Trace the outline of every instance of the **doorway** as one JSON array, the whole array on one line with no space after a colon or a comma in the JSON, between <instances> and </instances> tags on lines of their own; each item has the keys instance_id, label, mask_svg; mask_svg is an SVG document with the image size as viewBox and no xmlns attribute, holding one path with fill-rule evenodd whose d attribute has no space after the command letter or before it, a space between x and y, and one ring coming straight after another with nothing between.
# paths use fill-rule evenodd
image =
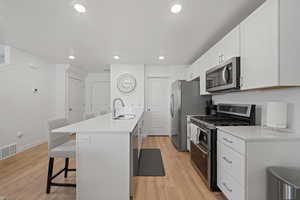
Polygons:
<instances>
[{"instance_id":1,"label":"doorway","mask_svg":"<svg viewBox=\"0 0 300 200\"><path fill-rule=\"evenodd\" d=\"M150 135L169 135L169 129L170 125L169 121L169 85L169 81L168 77L149 77L147 78L146 93L146 112L147 122L146 126L147 134Z\"/></svg>"},{"instance_id":2,"label":"doorway","mask_svg":"<svg viewBox=\"0 0 300 200\"><path fill-rule=\"evenodd\" d=\"M83 120L84 108L84 81L73 77L69 77L68 80L68 103L69 101L68 117L69 123L75 123L80 121Z\"/></svg>"}]
</instances>

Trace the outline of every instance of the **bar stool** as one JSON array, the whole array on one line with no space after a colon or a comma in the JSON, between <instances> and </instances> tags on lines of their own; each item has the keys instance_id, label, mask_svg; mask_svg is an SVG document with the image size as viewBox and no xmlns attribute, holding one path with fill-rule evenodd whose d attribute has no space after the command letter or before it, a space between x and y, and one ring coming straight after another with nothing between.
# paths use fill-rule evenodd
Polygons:
<instances>
[{"instance_id":1,"label":"bar stool","mask_svg":"<svg viewBox=\"0 0 300 200\"><path fill-rule=\"evenodd\" d=\"M68 125L67 119L62 118L60 119L49 120L48 123L49 136L48 145L49 165L48 169L47 186L46 193L49 194L52 186L75 187L76 187L76 184L56 183L51 181L54 179L62 173L64 172L64 177L67 178L69 170L70 171L76 171L76 169L69 169L69 158L75 158L76 154L76 141L74 140L70 140L70 133L52 133L52 130L55 129L60 128ZM65 158L65 167L58 172L54 175L53 174L54 158Z\"/></svg>"}]
</instances>

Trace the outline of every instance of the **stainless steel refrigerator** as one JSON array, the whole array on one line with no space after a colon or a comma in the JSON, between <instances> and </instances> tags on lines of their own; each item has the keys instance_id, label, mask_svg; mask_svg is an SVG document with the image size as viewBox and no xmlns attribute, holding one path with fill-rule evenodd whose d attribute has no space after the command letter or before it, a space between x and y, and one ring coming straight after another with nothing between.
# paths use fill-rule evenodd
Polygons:
<instances>
[{"instance_id":1,"label":"stainless steel refrigerator","mask_svg":"<svg viewBox=\"0 0 300 200\"><path fill-rule=\"evenodd\" d=\"M187 128L186 123L187 125L186 115L204 115L206 110L206 101L211 100L211 96L200 96L200 85L199 81L189 81L191 82L183 81L175 81L172 85L172 90L170 102L171 126L171 135L172 141L174 145L178 151L187 151Z\"/></svg>"}]
</instances>

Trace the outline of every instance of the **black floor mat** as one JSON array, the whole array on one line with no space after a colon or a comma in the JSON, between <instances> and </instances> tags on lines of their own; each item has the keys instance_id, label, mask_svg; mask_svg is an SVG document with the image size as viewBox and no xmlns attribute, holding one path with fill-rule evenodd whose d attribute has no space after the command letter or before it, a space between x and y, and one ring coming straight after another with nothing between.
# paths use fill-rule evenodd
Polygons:
<instances>
[{"instance_id":1,"label":"black floor mat","mask_svg":"<svg viewBox=\"0 0 300 200\"><path fill-rule=\"evenodd\" d=\"M142 149L141 152L139 165L138 176L165 176L165 171L162 158L160 149Z\"/></svg>"}]
</instances>

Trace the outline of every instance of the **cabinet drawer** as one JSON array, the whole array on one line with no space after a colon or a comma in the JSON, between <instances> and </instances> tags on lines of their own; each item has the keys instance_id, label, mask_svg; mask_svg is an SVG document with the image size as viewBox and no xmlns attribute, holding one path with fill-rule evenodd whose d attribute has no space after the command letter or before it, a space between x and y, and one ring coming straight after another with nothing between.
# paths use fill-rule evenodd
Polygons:
<instances>
[{"instance_id":1,"label":"cabinet drawer","mask_svg":"<svg viewBox=\"0 0 300 200\"><path fill-rule=\"evenodd\" d=\"M225 171L224 170L221 176L221 188L220 188L225 195L229 200L245 200L245 193L243 189L238 182L237 182Z\"/></svg>"},{"instance_id":2,"label":"cabinet drawer","mask_svg":"<svg viewBox=\"0 0 300 200\"><path fill-rule=\"evenodd\" d=\"M232 150L232 149L225 145L221 143L218 144L221 145L220 158L221 169L224 169L230 175L240 184L243 189L245 185L245 157L242 155Z\"/></svg>"},{"instance_id":3,"label":"cabinet drawer","mask_svg":"<svg viewBox=\"0 0 300 200\"><path fill-rule=\"evenodd\" d=\"M242 153L240 154L245 154L245 142L242 140L238 138L226 133L222 131L218 130L218 140L222 142L224 144L231 148L237 152Z\"/></svg>"}]
</instances>

